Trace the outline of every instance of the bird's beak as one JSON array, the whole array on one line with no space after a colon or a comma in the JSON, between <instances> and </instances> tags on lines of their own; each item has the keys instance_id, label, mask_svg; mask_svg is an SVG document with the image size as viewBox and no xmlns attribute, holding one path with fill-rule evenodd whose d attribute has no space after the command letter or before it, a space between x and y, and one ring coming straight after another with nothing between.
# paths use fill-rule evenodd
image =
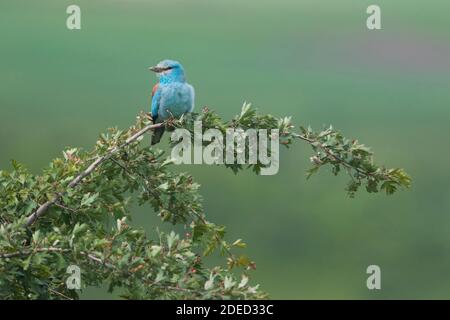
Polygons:
<instances>
[{"instance_id":1,"label":"bird's beak","mask_svg":"<svg viewBox=\"0 0 450 320\"><path fill-rule=\"evenodd\" d=\"M163 69L165 68L162 68L157 66L153 66L149 68L149 70L155 72L155 73L159 73L165 70Z\"/></svg>"}]
</instances>

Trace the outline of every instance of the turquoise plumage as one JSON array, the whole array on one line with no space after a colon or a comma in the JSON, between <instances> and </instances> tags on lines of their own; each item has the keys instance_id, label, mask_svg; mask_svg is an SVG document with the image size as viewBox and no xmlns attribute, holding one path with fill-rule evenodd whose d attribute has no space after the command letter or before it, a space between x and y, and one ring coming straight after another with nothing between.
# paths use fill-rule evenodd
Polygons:
<instances>
[{"instance_id":1,"label":"turquoise plumage","mask_svg":"<svg viewBox=\"0 0 450 320\"><path fill-rule=\"evenodd\" d=\"M154 86L152 92L152 96L151 111L154 122L157 123L164 121L172 116L178 118L179 118L184 114L193 111L195 94L194 89L191 85L186 82L184 68L179 62L171 60L164 60L149 69L157 74L159 78L159 83ZM152 145L158 143L165 129L166 128L163 127L155 129L152 139Z\"/></svg>"}]
</instances>

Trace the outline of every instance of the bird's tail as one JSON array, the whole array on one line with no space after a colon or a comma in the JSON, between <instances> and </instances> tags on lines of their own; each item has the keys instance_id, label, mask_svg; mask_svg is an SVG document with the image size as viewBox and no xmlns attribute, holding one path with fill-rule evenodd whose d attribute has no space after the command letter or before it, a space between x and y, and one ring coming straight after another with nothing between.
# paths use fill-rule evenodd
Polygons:
<instances>
[{"instance_id":1,"label":"bird's tail","mask_svg":"<svg viewBox=\"0 0 450 320\"><path fill-rule=\"evenodd\" d=\"M165 130L165 127L163 126L161 127L155 128L153 133L151 141L151 145L154 145L160 142L162 136Z\"/></svg>"}]
</instances>

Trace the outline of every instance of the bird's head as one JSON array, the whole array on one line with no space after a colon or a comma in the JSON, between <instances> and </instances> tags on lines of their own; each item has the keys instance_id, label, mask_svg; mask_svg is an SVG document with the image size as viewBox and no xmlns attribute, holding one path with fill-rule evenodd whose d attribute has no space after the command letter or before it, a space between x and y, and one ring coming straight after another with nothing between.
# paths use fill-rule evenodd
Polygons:
<instances>
[{"instance_id":1,"label":"bird's head","mask_svg":"<svg viewBox=\"0 0 450 320\"><path fill-rule=\"evenodd\" d=\"M164 60L160 62L155 66L148 68L157 74L160 80L160 83L181 82L185 81L184 69L182 65L178 61L170 60Z\"/></svg>"}]
</instances>

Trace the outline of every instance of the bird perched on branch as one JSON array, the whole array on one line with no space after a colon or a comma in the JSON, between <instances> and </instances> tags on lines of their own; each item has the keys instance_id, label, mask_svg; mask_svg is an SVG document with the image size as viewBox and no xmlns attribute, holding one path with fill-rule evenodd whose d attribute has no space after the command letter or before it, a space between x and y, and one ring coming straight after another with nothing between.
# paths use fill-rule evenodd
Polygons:
<instances>
[{"instance_id":1,"label":"bird perched on branch","mask_svg":"<svg viewBox=\"0 0 450 320\"><path fill-rule=\"evenodd\" d=\"M148 69L156 73L159 78L159 83L154 86L152 92L151 112L154 123L159 123L171 117L180 118L184 113L192 112L194 105L194 88L186 82L185 77L184 68L179 62L171 60L164 60L153 66ZM165 127L158 127L154 131L151 144L153 145L159 142L165 130Z\"/></svg>"}]
</instances>

